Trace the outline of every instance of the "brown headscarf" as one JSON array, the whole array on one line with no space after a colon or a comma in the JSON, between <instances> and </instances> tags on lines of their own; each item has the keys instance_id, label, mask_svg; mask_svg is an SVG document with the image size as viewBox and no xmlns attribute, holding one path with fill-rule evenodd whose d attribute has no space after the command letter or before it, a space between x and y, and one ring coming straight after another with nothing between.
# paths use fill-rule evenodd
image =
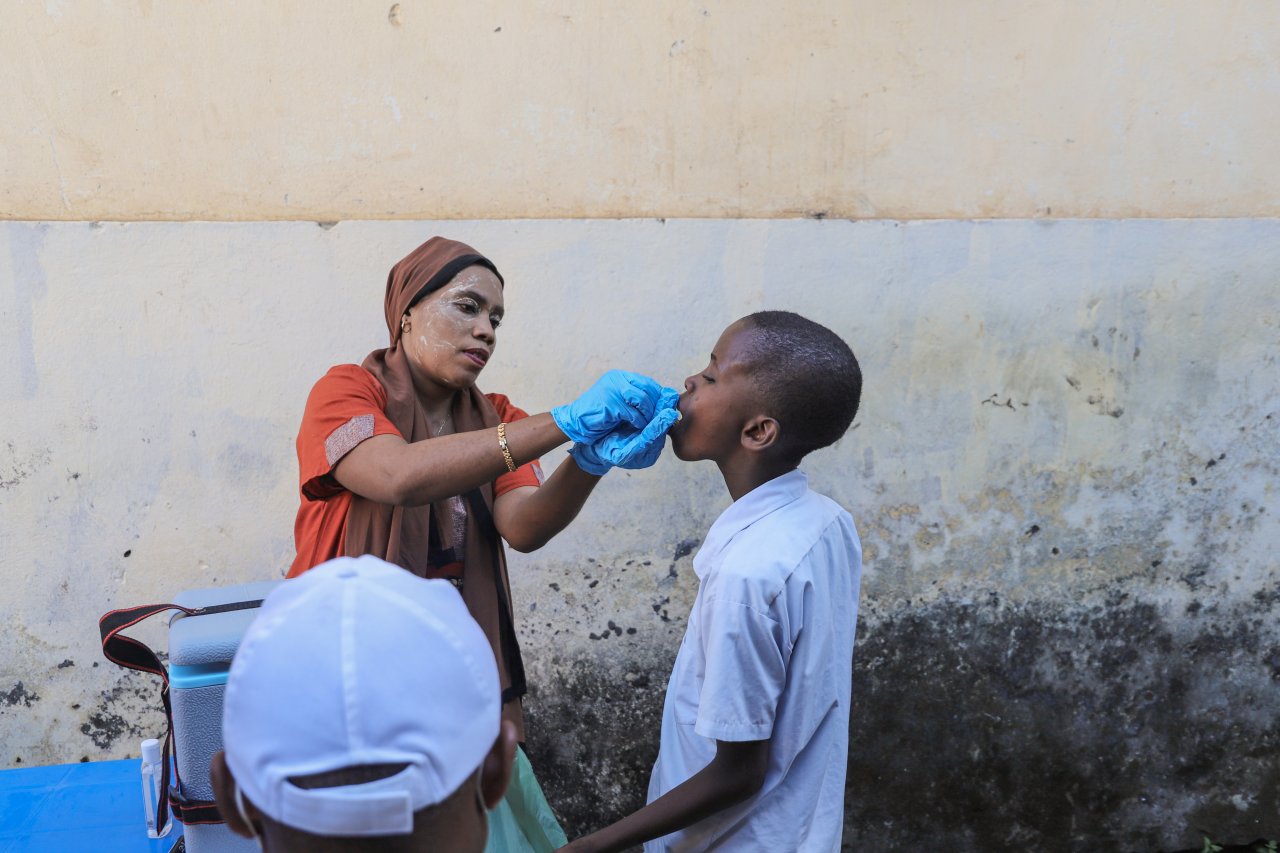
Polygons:
<instances>
[{"instance_id":1,"label":"brown headscarf","mask_svg":"<svg viewBox=\"0 0 1280 853\"><path fill-rule=\"evenodd\" d=\"M396 264L389 273L384 305L391 346L370 353L361 365L380 381L387 394L386 414L408 443L431 439L427 419L418 400L406 355L400 345L402 315L420 298L450 282L464 268L481 264L501 277L493 263L463 243L434 236ZM478 487L468 514L462 594L469 610L491 642L504 692L512 686L513 667L523 676L510 619L510 591L503 549L491 521L494 496L491 482ZM423 576L428 564L428 551L433 512L441 519L451 518L443 502L421 506L390 506L354 495L346 518L345 553L350 556L372 554ZM458 433L498 426L499 418L491 402L473 385L456 393L452 407L453 424ZM519 700L505 703L503 716L516 724L519 740L524 740L522 715ZM437 532L442 548L452 547L452 524L439 523ZM504 626L511 635L510 643L503 641ZM476 499L483 501L483 507L475 507Z\"/></svg>"}]
</instances>

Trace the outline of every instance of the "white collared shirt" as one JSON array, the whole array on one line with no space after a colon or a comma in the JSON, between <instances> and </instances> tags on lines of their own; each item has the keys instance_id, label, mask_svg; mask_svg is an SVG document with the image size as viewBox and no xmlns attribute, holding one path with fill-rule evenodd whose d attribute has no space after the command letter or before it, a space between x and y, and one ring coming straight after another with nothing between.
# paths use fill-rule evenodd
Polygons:
<instances>
[{"instance_id":1,"label":"white collared shirt","mask_svg":"<svg viewBox=\"0 0 1280 853\"><path fill-rule=\"evenodd\" d=\"M645 844L646 853L721 849L737 851L839 851L843 826L852 660L861 570L861 545L851 517L834 501L809 489L806 475L796 469L758 487L728 507L711 527L692 564L701 582L668 686L663 715L660 752L651 777L647 800L652 802L711 763L718 741L770 740L768 769L762 789L749 799L688 828Z\"/></svg>"}]
</instances>

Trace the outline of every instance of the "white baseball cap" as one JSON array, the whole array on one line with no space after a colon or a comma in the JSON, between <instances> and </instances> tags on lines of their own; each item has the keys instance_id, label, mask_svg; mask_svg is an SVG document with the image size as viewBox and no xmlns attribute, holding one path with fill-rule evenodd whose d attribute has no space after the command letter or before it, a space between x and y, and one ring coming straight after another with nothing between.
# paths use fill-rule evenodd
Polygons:
<instances>
[{"instance_id":1,"label":"white baseball cap","mask_svg":"<svg viewBox=\"0 0 1280 853\"><path fill-rule=\"evenodd\" d=\"M280 585L266 599L239 646L229 672L224 701L223 736L227 764L243 792L266 816L291 827L321 836L379 836L411 833L414 812L444 800L475 772L499 735L501 709L499 677L490 644L451 583L424 579L372 556L334 559ZM303 789L289 778L375 764L407 764L403 772L372 782L340 787Z\"/></svg>"}]
</instances>

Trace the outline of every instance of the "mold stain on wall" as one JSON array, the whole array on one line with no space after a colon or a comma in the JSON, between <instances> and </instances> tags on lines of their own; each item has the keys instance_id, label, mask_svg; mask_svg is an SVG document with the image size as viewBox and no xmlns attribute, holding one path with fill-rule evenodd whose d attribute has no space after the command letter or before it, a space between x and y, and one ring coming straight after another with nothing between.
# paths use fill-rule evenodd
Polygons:
<instances>
[{"instance_id":1,"label":"mold stain on wall","mask_svg":"<svg viewBox=\"0 0 1280 853\"><path fill-rule=\"evenodd\" d=\"M848 850L1094 850L1157 851L1198 846L1201 829L1223 840L1280 836L1280 584L1266 542L1275 542L1276 520L1268 507L1278 466L1275 417L1246 407L1210 452L1194 452L1176 436L1136 456L1132 468L1076 462L1067 467L1007 468L996 483L944 500L953 483L945 474L920 503L892 501L887 495L912 491L883 484L881 502L855 510L868 556L854 667L845 846ZM530 740L551 800L573 833L594 829L641 806L656 748L664 688L695 584L682 578L667 602L655 584L643 587L674 623L617 658L569 647L534 664L540 689L529 698ZM574 598L583 614L627 612L628 585L606 605ZM593 564L589 573L610 583L635 564Z\"/></svg>"},{"instance_id":2,"label":"mold stain on wall","mask_svg":"<svg viewBox=\"0 0 1280 853\"><path fill-rule=\"evenodd\" d=\"M969 590L966 598L943 595L926 604L870 606L860 622L855 658L844 849L882 851L944 847L956 851L1031 850L1154 850L1195 843L1197 827L1212 828L1215 837L1251 838L1280 832L1280 583L1234 606L1197 604L1178 610L1136 591L1106 590L1074 602L1005 602L997 590ZM598 828L641 806L657 749L663 696L675 649L614 662L569 653L541 661L528 703L530 751L549 798L572 835Z\"/></svg>"},{"instance_id":3,"label":"mold stain on wall","mask_svg":"<svg viewBox=\"0 0 1280 853\"><path fill-rule=\"evenodd\" d=\"M873 613L860 627L855 669L846 841L856 849L912 849L947 839L947 850L1081 849L1149 850L1197 841L1196 827L1212 828L1214 837L1252 838L1280 830L1280 622L1274 601L1178 610L1117 589L1084 602L1006 604L996 592Z\"/></svg>"}]
</instances>

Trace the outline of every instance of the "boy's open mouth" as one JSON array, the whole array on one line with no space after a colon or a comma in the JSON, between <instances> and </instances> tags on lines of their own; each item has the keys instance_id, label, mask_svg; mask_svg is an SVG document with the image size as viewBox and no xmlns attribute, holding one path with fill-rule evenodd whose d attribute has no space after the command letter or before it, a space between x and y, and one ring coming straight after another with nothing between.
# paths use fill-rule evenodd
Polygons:
<instances>
[{"instance_id":1,"label":"boy's open mouth","mask_svg":"<svg viewBox=\"0 0 1280 853\"><path fill-rule=\"evenodd\" d=\"M668 431L668 435L674 437L684 429L689 421L689 417L684 410L681 405L677 404L678 419L672 424Z\"/></svg>"}]
</instances>

